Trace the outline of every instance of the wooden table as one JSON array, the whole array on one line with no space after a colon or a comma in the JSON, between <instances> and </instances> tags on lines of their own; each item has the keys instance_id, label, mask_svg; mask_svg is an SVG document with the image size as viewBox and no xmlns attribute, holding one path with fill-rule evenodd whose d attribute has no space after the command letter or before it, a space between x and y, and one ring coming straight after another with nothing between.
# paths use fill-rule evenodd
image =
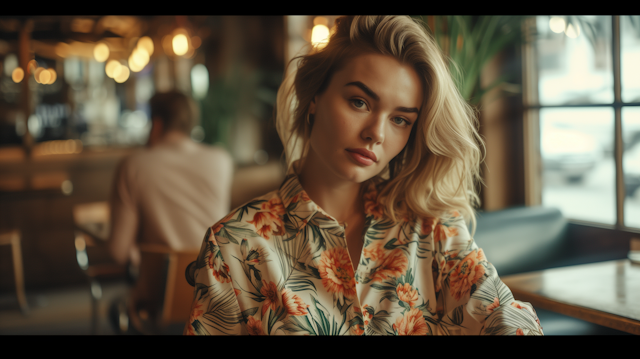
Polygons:
<instances>
[{"instance_id":1,"label":"wooden table","mask_svg":"<svg viewBox=\"0 0 640 359\"><path fill-rule=\"evenodd\" d=\"M556 312L629 333L640 335L640 265L632 262L628 259L596 263L551 269L502 277L503 282L511 289L515 299L530 303L536 308L540 308Z\"/></svg>"}]
</instances>

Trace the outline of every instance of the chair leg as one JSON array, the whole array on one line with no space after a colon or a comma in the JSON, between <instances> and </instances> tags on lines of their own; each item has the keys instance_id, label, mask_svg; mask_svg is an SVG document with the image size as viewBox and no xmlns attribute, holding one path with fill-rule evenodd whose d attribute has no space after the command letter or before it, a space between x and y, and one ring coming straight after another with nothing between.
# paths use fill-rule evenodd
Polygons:
<instances>
[{"instance_id":1,"label":"chair leg","mask_svg":"<svg viewBox=\"0 0 640 359\"><path fill-rule=\"evenodd\" d=\"M91 327L91 335L98 335L98 327L99 315L98 317L99 301L102 296L102 290L100 285L98 281L92 278L91 279L91 290L92 304Z\"/></svg>"},{"instance_id":2,"label":"chair leg","mask_svg":"<svg viewBox=\"0 0 640 359\"><path fill-rule=\"evenodd\" d=\"M26 298L24 282L24 277L22 259L20 243L20 239L18 235L14 235L11 242L12 248L12 253L14 268L14 272L17 298L22 312L25 316L29 314L29 309Z\"/></svg>"}]
</instances>

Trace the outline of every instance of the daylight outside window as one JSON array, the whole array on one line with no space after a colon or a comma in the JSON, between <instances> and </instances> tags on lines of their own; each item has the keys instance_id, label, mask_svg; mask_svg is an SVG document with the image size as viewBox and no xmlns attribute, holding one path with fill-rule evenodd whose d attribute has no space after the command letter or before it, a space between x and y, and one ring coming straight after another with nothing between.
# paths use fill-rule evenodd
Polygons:
<instances>
[{"instance_id":1,"label":"daylight outside window","mask_svg":"<svg viewBox=\"0 0 640 359\"><path fill-rule=\"evenodd\" d=\"M603 224L640 228L640 69L637 65L640 61L640 16L619 16L619 22L612 16L537 16L536 20L537 34L534 44L538 86L538 103L530 104L529 108L538 110L541 164L541 205L559 207L567 218ZM616 115L621 125L622 156L616 159ZM622 188L617 189L617 162L622 169ZM617 80L622 90L616 99L615 86ZM621 210L617 204L621 198L623 204ZM617 58L621 59L619 65L615 64ZM616 80L616 67L620 69Z\"/></svg>"}]
</instances>

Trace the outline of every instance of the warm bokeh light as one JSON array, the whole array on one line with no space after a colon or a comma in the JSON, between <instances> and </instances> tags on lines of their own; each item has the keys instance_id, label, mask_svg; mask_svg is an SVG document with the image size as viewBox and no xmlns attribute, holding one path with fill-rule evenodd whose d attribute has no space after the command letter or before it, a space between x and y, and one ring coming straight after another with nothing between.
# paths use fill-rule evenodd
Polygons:
<instances>
[{"instance_id":1,"label":"warm bokeh light","mask_svg":"<svg viewBox=\"0 0 640 359\"><path fill-rule=\"evenodd\" d=\"M51 84L52 84L56 81L57 77L57 74L55 70L51 68L47 70L50 74L50 79L48 83Z\"/></svg>"},{"instance_id":2,"label":"warm bokeh light","mask_svg":"<svg viewBox=\"0 0 640 359\"><path fill-rule=\"evenodd\" d=\"M567 36L571 38L576 38L578 37L580 33L580 29L579 25L575 24L575 27L573 24L569 24L564 31Z\"/></svg>"},{"instance_id":3,"label":"warm bokeh light","mask_svg":"<svg viewBox=\"0 0 640 359\"><path fill-rule=\"evenodd\" d=\"M141 71L144 67L144 66L137 65L139 64L134 60L134 56L133 54L129 57L128 62L128 64L131 71L133 72L137 72Z\"/></svg>"},{"instance_id":4,"label":"warm bokeh light","mask_svg":"<svg viewBox=\"0 0 640 359\"><path fill-rule=\"evenodd\" d=\"M313 23L314 21L314 25L322 25L327 26L328 24L328 19L322 16L317 16L319 17L315 17Z\"/></svg>"},{"instance_id":5,"label":"warm bokeh light","mask_svg":"<svg viewBox=\"0 0 640 359\"><path fill-rule=\"evenodd\" d=\"M44 70L45 69L41 67L37 67L33 73L34 73L34 80L35 78L36 82L41 83L40 76L40 75Z\"/></svg>"},{"instance_id":6,"label":"warm bokeh light","mask_svg":"<svg viewBox=\"0 0 640 359\"><path fill-rule=\"evenodd\" d=\"M141 69L145 67L148 63L150 58L149 59L149 54L147 53L145 49L140 48L136 48L132 53L131 58L136 64Z\"/></svg>"},{"instance_id":7,"label":"warm bokeh light","mask_svg":"<svg viewBox=\"0 0 640 359\"><path fill-rule=\"evenodd\" d=\"M560 17L551 17L549 23L550 28L553 32L557 33L561 33L565 30L566 24L564 19Z\"/></svg>"},{"instance_id":8,"label":"warm bokeh light","mask_svg":"<svg viewBox=\"0 0 640 359\"><path fill-rule=\"evenodd\" d=\"M83 145L81 140L73 139L67 140L60 140L46 141L39 144L34 147L34 155L44 155L67 154L74 154L81 153L83 149Z\"/></svg>"},{"instance_id":9,"label":"warm bokeh light","mask_svg":"<svg viewBox=\"0 0 640 359\"><path fill-rule=\"evenodd\" d=\"M95 60L99 62L104 62L108 59L110 52L108 46L104 43L98 43L94 48L94 52L93 52Z\"/></svg>"},{"instance_id":10,"label":"warm bokeh light","mask_svg":"<svg viewBox=\"0 0 640 359\"><path fill-rule=\"evenodd\" d=\"M14 69L11 76L12 76L12 80L16 83L20 83L23 80L24 76L24 71L22 68L18 67Z\"/></svg>"},{"instance_id":11,"label":"warm bokeh light","mask_svg":"<svg viewBox=\"0 0 640 359\"><path fill-rule=\"evenodd\" d=\"M189 48L188 44L188 40L186 36L183 34L178 34L174 36L172 40L172 44L173 50L176 55L181 56L187 53Z\"/></svg>"},{"instance_id":12,"label":"warm bokeh light","mask_svg":"<svg viewBox=\"0 0 640 359\"><path fill-rule=\"evenodd\" d=\"M153 41L150 37L146 36L143 36L138 42L138 47L145 50L150 57L153 54L154 50L154 45Z\"/></svg>"},{"instance_id":13,"label":"warm bokeh light","mask_svg":"<svg viewBox=\"0 0 640 359\"><path fill-rule=\"evenodd\" d=\"M36 70L38 67L38 65L35 59L33 59L28 62L27 69L28 74L33 74Z\"/></svg>"},{"instance_id":14,"label":"warm bokeh light","mask_svg":"<svg viewBox=\"0 0 640 359\"><path fill-rule=\"evenodd\" d=\"M118 69L120 70L118 74L115 75L114 80L119 83L123 83L124 82L129 78L129 74L130 74L129 68L126 67L121 65Z\"/></svg>"},{"instance_id":15,"label":"warm bokeh light","mask_svg":"<svg viewBox=\"0 0 640 359\"><path fill-rule=\"evenodd\" d=\"M327 26L322 24L321 24L313 26L312 35L311 39L312 45L320 47L324 47L328 41L329 34L329 30Z\"/></svg>"},{"instance_id":16,"label":"warm bokeh light","mask_svg":"<svg viewBox=\"0 0 640 359\"><path fill-rule=\"evenodd\" d=\"M109 61L108 61L105 67L105 71L108 77L113 78L118 74L119 74L119 69L117 74L115 71L121 66L120 63L116 60L111 60Z\"/></svg>"},{"instance_id":17,"label":"warm bokeh light","mask_svg":"<svg viewBox=\"0 0 640 359\"><path fill-rule=\"evenodd\" d=\"M36 74L38 82L42 84L49 84L49 82L51 79L51 73L46 69L38 68L40 69L36 70ZM37 71L41 69L43 70L41 71Z\"/></svg>"}]
</instances>

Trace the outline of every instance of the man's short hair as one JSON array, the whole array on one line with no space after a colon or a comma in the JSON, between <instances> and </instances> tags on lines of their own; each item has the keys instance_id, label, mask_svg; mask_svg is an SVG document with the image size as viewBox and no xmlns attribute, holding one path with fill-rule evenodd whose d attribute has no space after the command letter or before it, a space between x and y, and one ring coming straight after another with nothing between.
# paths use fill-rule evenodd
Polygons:
<instances>
[{"instance_id":1,"label":"man's short hair","mask_svg":"<svg viewBox=\"0 0 640 359\"><path fill-rule=\"evenodd\" d=\"M152 119L157 117L163 122L164 132L171 130L178 130L186 134L190 134L192 129L195 124L194 112L189 98L181 92L177 91L171 91L167 92L157 93L150 99L150 110Z\"/></svg>"}]
</instances>

